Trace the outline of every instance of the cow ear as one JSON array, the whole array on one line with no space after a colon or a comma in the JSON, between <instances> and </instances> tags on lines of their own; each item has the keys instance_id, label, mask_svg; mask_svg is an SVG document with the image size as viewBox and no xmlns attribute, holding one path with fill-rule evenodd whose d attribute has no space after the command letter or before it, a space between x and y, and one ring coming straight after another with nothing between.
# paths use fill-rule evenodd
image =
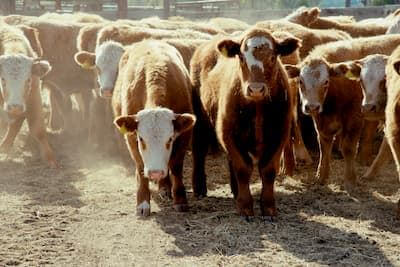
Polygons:
<instances>
[{"instance_id":1,"label":"cow ear","mask_svg":"<svg viewBox=\"0 0 400 267\"><path fill-rule=\"evenodd\" d=\"M95 59L96 57L94 53L89 52L85 51L81 51L81 52L76 53L74 57L76 63L82 67L84 69L93 69L95 66Z\"/></svg>"},{"instance_id":2,"label":"cow ear","mask_svg":"<svg viewBox=\"0 0 400 267\"><path fill-rule=\"evenodd\" d=\"M50 64L49 62L44 60L39 60L41 61L35 61L32 66L32 74L41 78L48 74L51 70L52 69Z\"/></svg>"},{"instance_id":3,"label":"cow ear","mask_svg":"<svg viewBox=\"0 0 400 267\"><path fill-rule=\"evenodd\" d=\"M37 55L37 57L42 57L43 55L43 50L40 43L39 36L39 32L37 29L33 28L23 25L19 25L18 28L20 28L24 33L24 34L29 41L32 48Z\"/></svg>"},{"instance_id":4,"label":"cow ear","mask_svg":"<svg viewBox=\"0 0 400 267\"><path fill-rule=\"evenodd\" d=\"M240 54L240 44L234 41L229 39L227 39L220 41L217 45L217 49L220 53L226 57L234 57L239 54Z\"/></svg>"},{"instance_id":5,"label":"cow ear","mask_svg":"<svg viewBox=\"0 0 400 267\"><path fill-rule=\"evenodd\" d=\"M298 39L293 37L289 37L277 43L276 44L276 50L277 54L283 56L287 56L293 53L297 48L301 47L301 41Z\"/></svg>"},{"instance_id":6,"label":"cow ear","mask_svg":"<svg viewBox=\"0 0 400 267\"><path fill-rule=\"evenodd\" d=\"M126 134L135 132L137 129L138 123L135 115L130 115L126 116L121 116L117 117L114 121L114 124L121 133L125 135Z\"/></svg>"},{"instance_id":7,"label":"cow ear","mask_svg":"<svg viewBox=\"0 0 400 267\"><path fill-rule=\"evenodd\" d=\"M298 77L300 73L300 69L296 66L294 65L286 64L284 65L289 78L296 78Z\"/></svg>"},{"instance_id":8,"label":"cow ear","mask_svg":"<svg viewBox=\"0 0 400 267\"><path fill-rule=\"evenodd\" d=\"M356 61L353 61L349 63L343 63L333 64L330 68L329 72L330 76L343 76L350 80L359 80L360 78L360 74L362 66L360 62Z\"/></svg>"},{"instance_id":9,"label":"cow ear","mask_svg":"<svg viewBox=\"0 0 400 267\"><path fill-rule=\"evenodd\" d=\"M314 7L310 9L309 8L308 13L311 18L312 18L314 19L310 21L310 23L314 22L319 16L321 11L318 7Z\"/></svg>"},{"instance_id":10,"label":"cow ear","mask_svg":"<svg viewBox=\"0 0 400 267\"><path fill-rule=\"evenodd\" d=\"M399 60L395 62L394 61L393 66L394 68L398 75L399 74L400 76L400 60Z\"/></svg>"},{"instance_id":11,"label":"cow ear","mask_svg":"<svg viewBox=\"0 0 400 267\"><path fill-rule=\"evenodd\" d=\"M176 133L180 134L193 128L194 125L196 121L196 117L194 115L186 113L182 114L175 114L175 120L173 120L174 130Z\"/></svg>"}]
</instances>

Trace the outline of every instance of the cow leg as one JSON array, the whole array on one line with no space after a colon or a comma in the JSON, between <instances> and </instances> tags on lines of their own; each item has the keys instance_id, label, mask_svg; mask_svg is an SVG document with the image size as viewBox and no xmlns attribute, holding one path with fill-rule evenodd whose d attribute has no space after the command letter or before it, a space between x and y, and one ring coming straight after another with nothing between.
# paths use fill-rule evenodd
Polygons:
<instances>
[{"instance_id":1,"label":"cow leg","mask_svg":"<svg viewBox=\"0 0 400 267\"><path fill-rule=\"evenodd\" d=\"M62 102L63 102L65 97L64 97L56 86L52 84L48 83L45 85L48 90L49 94L50 110L50 114L47 126L48 126L48 128L54 131L56 130L60 130L62 128L64 117L63 119Z\"/></svg>"},{"instance_id":2,"label":"cow leg","mask_svg":"<svg viewBox=\"0 0 400 267\"><path fill-rule=\"evenodd\" d=\"M400 145L399 141L400 141L398 130L396 126L395 125L396 129L392 129L388 130L386 134L387 140L391 150L396 166L399 179L400 182ZM400 200L398 201L397 210L397 216L399 220L400 218Z\"/></svg>"},{"instance_id":3,"label":"cow leg","mask_svg":"<svg viewBox=\"0 0 400 267\"><path fill-rule=\"evenodd\" d=\"M192 147L193 168L192 175L192 184L194 195L199 198L207 196L207 189L205 167L205 161L208 150L210 140L209 133L210 130L205 121L201 117L201 115L197 115L197 120L193 128Z\"/></svg>"},{"instance_id":4,"label":"cow leg","mask_svg":"<svg viewBox=\"0 0 400 267\"><path fill-rule=\"evenodd\" d=\"M3 152L8 152L11 148L17 135L21 128L23 121L24 123L25 117L21 117L14 120L8 124L7 131L0 145L0 151Z\"/></svg>"},{"instance_id":5,"label":"cow leg","mask_svg":"<svg viewBox=\"0 0 400 267\"><path fill-rule=\"evenodd\" d=\"M48 140L42 112L42 104L39 89L39 79L32 79L32 89L30 98L27 107L27 120L30 132L37 142L38 142L42 157L48 161L51 167L55 168L59 166L55 158L53 151L48 142Z\"/></svg>"},{"instance_id":6,"label":"cow leg","mask_svg":"<svg viewBox=\"0 0 400 267\"><path fill-rule=\"evenodd\" d=\"M360 146L359 159L361 165L367 166L371 163L372 159L373 141L375 137L377 128L379 124L379 121L365 121L364 125L363 132L360 142Z\"/></svg>"},{"instance_id":7,"label":"cow leg","mask_svg":"<svg viewBox=\"0 0 400 267\"><path fill-rule=\"evenodd\" d=\"M260 198L260 204L261 212L262 216L266 216L275 217L277 213L274 195L274 184L277 171L279 167L279 157L280 153L277 153L270 161L267 165L263 167L259 166L260 175L262 180L262 190ZM261 160L260 163L261 165Z\"/></svg>"},{"instance_id":8,"label":"cow leg","mask_svg":"<svg viewBox=\"0 0 400 267\"><path fill-rule=\"evenodd\" d=\"M249 184L253 168L252 160L248 157L247 162L245 156L239 154L229 150L228 154L232 163L232 167L235 178L236 176L237 186L238 190L236 200L236 205L239 215L244 216L254 216L253 203L253 199L251 195Z\"/></svg>"},{"instance_id":9,"label":"cow leg","mask_svg":"<svg viewBox=\"0 0 400 267\"><path fill-rule=\"evenodd\" d=\"M347 133L343 135L343 138L341 144L341 151L344 158L345 164L345 183L348 188L350 188L355 185L357 177L356 175L355 168L355 160L357 148L357 143L359 135L355 134L357 133L351 132L353 133Z\"/></svg>"},{"instance_id":10,"label":"cow leg","mask_svg":"<svg viewBox=\"0 0 400 267\"><path fill-rule=\"evenodd\" d=\"M294 150L296 161L297 164L300 161L304 162L305 165L311 165L313 162L311 157L304 143L303 139L299 125L299 121L297 119L293 119L293 124L292 128L294 140L293 139L294 146Z\"/></svg>"},{"instance_id":11,"label":"cow leg","mask_svg":"<svg viewBox=\"0 0 400 267\"><path fill-rule=\"evenodd\" d=\"M281 173L282 173L287 176L293 176L295 167L295 161L293 147L293 142L292 138L289 138L284 148L284 150L282 154L283 158L283 167Z\"/></svg>"},{"instance_id":12,"label":"cow leg","mask_svg":"<svg viewBox=\"0 0 400 267\"><path fill-rule=\"evenodd\" d=\"M387 165L385 164L389 163L392 157L389 145L385 137L384 137L381 144L379 151L372 164L364 174L361 178L362 179L366 180L370 180L374 178L377 174L381 167Z\"/></svg>"},{"instance_id":13,"label":"cow leg","mask_svg":"<svg viewBox=\"0 0 400 267\"><path fill-rule=\"evenodd\" d=\"M91 91L89 90L83 90L78 94L76 94L76 99L78 103L79 108L81 115L81 122L83 126L82 131L85 136L88 134L88 129L90 117L90 109L91 95Z\"/></svg>"},{"instance_id":14,"label":"cow leg","mask_svg":"<svg viewBox=\"0 0 400 267\"><path fill-rule=\"evenodd\" d=\"M236 178L232 163L231 159L230 161L229 159L228 161L230 176L230 183L231 191L234 197L234 199L237 199L238 193L238 187L237 178Z\"/></svg>"},{"instance_id":15,"label":"cow leg","mask_svg":"<svg viewBox=\"0 0 400 267\"><path fill-rule=\"evenodd\" d=\"M132 159L136 162L136 170L135 175L136 177L138 190L137 191L137 216L150 216L150 197L149 180L144 177L144 166L138 149L136 137L135 135L128 135L124 137Z\"/></svg>"},{"instance_id":16,"label":"cow leg","mask_svg":"<svg viewBox=\"0 0 400 267\"><path fill-rule=\"evenodd\" d=\"M171 177L172 185L173 205L175 210L180 212L187 211L188 207L186 195L186 191L183 182L183 164L186 152L189 145L191 136L193 132L189 131L182 134L175 140L173 148L172 155L170 162Z\"/></svg>"},{"instance_id":17,"label":"cow leg","mask_svg":"<svg viewBox=\"0 0 400 267\"><path fill-rule=\"evenodd\" d=\"M327 181L329 177L329 173L330 169L329 165L330 163L333 144L333 136L324 136L320 133L318 133L318 139L320 151L320 157L316 176L317 182L322 185L322 184L326 184Z\"/></svg>"}]
</instances>

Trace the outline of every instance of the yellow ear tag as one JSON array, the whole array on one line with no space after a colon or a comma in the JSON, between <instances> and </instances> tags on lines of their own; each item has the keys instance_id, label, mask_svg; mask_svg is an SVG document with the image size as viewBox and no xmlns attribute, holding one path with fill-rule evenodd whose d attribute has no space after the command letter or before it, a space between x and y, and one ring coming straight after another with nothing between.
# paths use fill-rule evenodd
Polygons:
<instances>
[{"instance_id":1,"label":"yellow ear tag","mask_svg":"<svg viewBox=\"0 0 400 267\"><path fill-rule=\"evenodd\" d=\"M352 70L348 70L345 74L345 76L347 79L354 80L358 78L350 71Z\"/></svg>"},{"instance_id":2,"label":"yellow ear tag","mask_svg":"<svg viewBox=\"0 0 400 267\"><path fill-rule=\"evenodd\" d=\"M226 57L228 57L228 49L227 51L226 47L223 47L221 51L221 54L225 56Z\"/></svg>"},{"instance_id":3,"label":"yellow ear tag","mask_svg":"<svg viewBox=\"0 0 400 267\"><path fill-rule=\"evenodd\" d=\"M82 64L82 68L88 70L92 69L94 67L86 61L84 62L86 63Z\"/></svg>"},{"instance_id":4,"label":"yellow ear tag","mask_svg":"<svg viewBox=\"0 0 400 267\"><path fill-rule=\"evenodd\" d=\"M119 129L120 133L124 135L125 135L129 132L128 131L126 127L124 123Z\"/></svg>"}]
</instances>

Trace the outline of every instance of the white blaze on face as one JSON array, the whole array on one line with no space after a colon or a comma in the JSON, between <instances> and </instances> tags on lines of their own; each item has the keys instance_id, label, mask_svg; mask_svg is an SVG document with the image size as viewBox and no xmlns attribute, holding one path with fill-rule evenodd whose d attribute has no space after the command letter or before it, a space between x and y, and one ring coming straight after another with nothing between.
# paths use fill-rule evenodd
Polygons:
<instances>
[{"instance_id":1,"label":"white blaze on face","mask_svg":"<svg viewBox=\"0 0 400 267\"><path fill-rule=\"evenodd\" d=\"M263 62L255 58L254 53L255 48L258 48L262 46L266 45L270 48L268 49L273 49L273 45L271 41L264 37L254 37L250 38L246 41L247 49L244 53L244 58L245 56L246 63L250 71L251 71L252 67L255 66L259 67L264 73L264 69Z\"/></svg>"},{"instance_id":2,"label":"white blaze on face","mask_svg":"<svg viewBox=\"0 0 400 267\"><path fill-rule=\"evenodd\" d=\"M322 104L323 99L319 99L321 94L319 92L323 87L329 79L329 74L327 66L323 64L319 64L319 65L311 67L312 66L307 65L302 68L300 72L300 78L303 83L303 89L298 91L300 91L300 95L302 106L303 111L305 111L305 105L320 105L320 111L322 111L323 102Z\"/></svg>"},{"instance_id":3,"label":"white blaze on face","mask_svg":"<svg viewBox=\"0 0 400 267\"><path fill-rule=\"evenodd\" d=\"M26 109L25 98L26 98L30 88L30 80L32 72L33 59L22 54L20 55L6 55L0 56L0 67L1 87L1 91L4 101L4 108L6 109L7 106L17 106L22 107L23 111L27 110Z\"/></svg>"},{"instance_id":4,"label":"white blaze on face","mask_svg":"<svg viewBox=\"0 0 400 267\"><path fill-rule=\"evenodd\" d=\"M96 58L95 63L99 71L98 78L99 86L100 84L100 89L105 90L113 90L117 76L118 72L119 62L121 57L124 52L124 48L121 44L113 41L106 41L96 48Z\"/></svg>"},{"instance_id":5,"label":"white blaze on face","mask_svg":"<svg viewBox=\"0 0 400 267\"><path fill-rule=\"evenodd\" d=\"M380 88L381 83L385 80L385 70L387 59L382 55L374 55L364 58L360 74L360 78L362 82L363 86L363 98L362 105L379 105L381 102L386 100L384 94Z\"/></svg>"},{"instance_id":6,"label":"white blaze on face","mask_svg":"<svg viewBox=\"0 0 400 267\"><path fill-rule=\"evenodd\" d=\"M154 108L152 109L145 109L137 113L136 118L138 123L137 136L138 134L139 149L144 165L144 176L149 177L149 171L164 171L164 175L168 173L168 165L175 136L173 122L175 118L174 112L166 108Z\"/></svg>"}]
</instances>

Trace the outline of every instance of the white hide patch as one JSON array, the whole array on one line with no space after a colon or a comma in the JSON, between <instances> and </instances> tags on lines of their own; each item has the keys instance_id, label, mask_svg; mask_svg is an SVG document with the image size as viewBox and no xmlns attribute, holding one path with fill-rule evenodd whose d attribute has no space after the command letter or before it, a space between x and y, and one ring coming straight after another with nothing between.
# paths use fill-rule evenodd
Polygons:
<instances>
[{"instance_id":1,"label":"white hide patch","mask_svg":"<svg viewBox=\"0 0 400 267\"><path fill-rule=\"evenodd\" d=\"M386 34L396 34L400 33L400 19L397 19L396 21L391 24L391 26L389 26L386 32Z\"/></svg>"},{"instance_id":2,"label":"white hide patch","mask_svg":"<svg viewBox=\"0 0 400 267\"><path fill-rule=\"evenodd\" d=\"M255 58L253 53L255 48L258 48L264 45L268 45L269 49L273 49L273 45L271 41L264 37L252 37L254 38L249 38L246 43L247 47L247 51L244 52L244 56L248 67L251 72L252 66L258 66L264 73L264 68L263 63Z\"/></svg>"},{"instance_id":3,"label":"white hide patch","mask_svg":"<svg viewBox=\"0 0 400 267\"><path fill-rule=\"evenodd\" d=\"M319 99L319 90L324 83L329 79L329 74L328 70L326 66L321 64L313 68L307 65L302 68L300 72L300 78L304 84L304 90L299 90L300 94L301 102L303 107L308 104L314 105L318 104L322 107L321 99Z\"/></svg>"},{"instance_id":4,"label":"white hide patch","mask_svg":"<svg viewBox=\"0 0 400 267\"><path fill-rule=\"evenodd\" d=\"M150 209L150 205L147 201L143 201L142 203L137 206L138 211L139 209L142 210L148 210Z\"/></svg>"},{"instance_id":5,"label":"white hide patch","mask_svg":"<svg viewBox=\"0 0 400 267\"><path fill-rule=\"evenodd\" d=\"M1 88L3 96L7 94L8 96L3 105L19 105L24 107L24 111L26 107L24 99L25 90L25 86L28 79L31 78L32 72L33 59L27 56L22 54L16 55L6 55L0 56L0 76L3 80L3 83L1 84Z\"/></svg>"},{"instance_id":6,"label":"white hide patch","mask_svg":"<svg viewBox=\"0 0 400 267\"><path fill-rule=\"evenodd\" d=\"M113 41L106 41L96 48L96 58L95 63L100 72L98 77L98 81L101 89L112 90L114 87L117 76L120 58L124 52L124 48L120 43Z\"/></svg>"},{"instance_id":7,"label":"white hide patch","mask_svg":"<svg viewBox=\"0 0 400 267\"><path fill-rule=\"evenodd\" d=\"M172 110L165 108L153 108L151 109L145 109L137 113L136 118L138 124L138 128L137 132L138 138L141 137L145 143L145 150L141 145L139 140L139 149L144 165L144 173L147 178L150 171L164 171L165 174L168 173L168 164L172 149L173 141L175 137L174 132L173 120L176 118ZM168 150L166 144L173 138Z\"/></svg>"},{"instance_id":8,"label":"white hide patch","mask_svg":"<svg viewBox=\"0 0 400 267\"><path fill-rule=\"evenodd\" d=\"M380 87L381 82L384 80L385 76L386 58L382 55L372 55L365 58L362 62L363 62L360 74L360 78L363 84L363 95L364 93L363 101L363 105L368 104L377 104L377 101L379 101Z\"/></svg>"}]
</instances>

